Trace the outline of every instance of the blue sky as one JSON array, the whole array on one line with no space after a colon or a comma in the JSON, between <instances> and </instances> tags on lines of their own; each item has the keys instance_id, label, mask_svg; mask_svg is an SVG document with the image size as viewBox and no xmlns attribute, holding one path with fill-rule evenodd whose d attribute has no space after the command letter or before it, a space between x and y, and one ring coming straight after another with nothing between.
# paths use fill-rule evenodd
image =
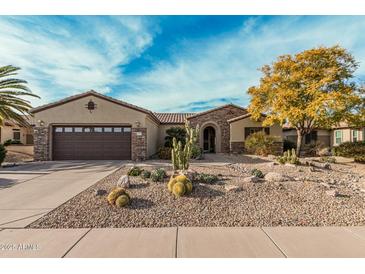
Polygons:
<instances>
[{"instance_id":1,"label":"blue sky","mask_svg":"<svg viewBox=\"0 0 365 274\"><path fill-rule=\"evenodd\" d=\"M356 76L361 81L365 80L365 17L357 16L136 16L0 16L0 65L11 64L23 68L19 76L28 81L32 90L41 96L42 100L33 100L32 104L36 106L91 89L122 100L156 111L200 111L230 102L245 106L249 105L249 98L246 92L249 86L258 84L260 76L258 68L275 60L278 55L290 54L321 45L330 46L338 44L348 49L360 63Z\"/></svg>"}]
</instances>

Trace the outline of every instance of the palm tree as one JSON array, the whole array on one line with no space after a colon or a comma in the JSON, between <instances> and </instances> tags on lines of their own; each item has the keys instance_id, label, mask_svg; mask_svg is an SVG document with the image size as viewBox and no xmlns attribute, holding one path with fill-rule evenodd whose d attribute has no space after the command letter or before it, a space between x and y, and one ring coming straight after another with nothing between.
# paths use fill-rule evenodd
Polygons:
<instances>
[{"instance_id":1,"label":"palm tree","mask_svg":"<svg viewBox=\"0 0 365 274\"><path fill-rule=\"evenodd\" d=\"M29 96L33 97L40 98L40 97L32 93L30 89L26 86L27 82L24 80L13 78L11 77L17 74L17 72L20 68L9 65L7 66L0 67L0 125L2 125L4 120L8 119L18 123L23 126L29 126L28 122L24 115L29 115L29 112L32 107L29 101L21 97L25 96Z\"/></svg>"}]
</instances>

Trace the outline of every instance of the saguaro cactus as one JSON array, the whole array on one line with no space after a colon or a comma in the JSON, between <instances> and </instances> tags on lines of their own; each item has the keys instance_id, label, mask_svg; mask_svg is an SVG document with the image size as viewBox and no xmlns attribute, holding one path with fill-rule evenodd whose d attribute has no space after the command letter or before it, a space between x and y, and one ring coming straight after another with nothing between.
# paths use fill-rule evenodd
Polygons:
<instances>
[{"instance_id":1,"label":"saguaro cactus","mask_svg":"<svg viewBox=\"0 0 365 274\"><path fill-rule=\"evenodd\" d=\"M185 170L189 168L189 164L191 157L192 149L193 145L197 142L197 140L199 133L199 125L198 125L194 128L190 127L190 125L188 121L187 120L185 124L186 136L186 140L184 148L179 140L179 142L177 142L176 138L173 138L173 147L171 152L172 156L172 163L174 170Z\"/></svg>"}]
</instances>

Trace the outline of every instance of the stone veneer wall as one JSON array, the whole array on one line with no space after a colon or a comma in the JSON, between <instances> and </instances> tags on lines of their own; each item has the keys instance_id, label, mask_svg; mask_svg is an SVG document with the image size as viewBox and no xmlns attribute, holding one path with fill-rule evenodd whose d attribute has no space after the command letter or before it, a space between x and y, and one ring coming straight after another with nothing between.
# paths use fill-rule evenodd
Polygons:
<instances>
[{"instance_id":1,"label":"stone veneer wall","mask_svg":"<svg viewBox=\"0 0 365 274\"><path fill-rule=\"evenodd\" d=\"M132 153L132 160L135 161L141 161L146 160L147 156L147 129L145 128L132 128L132 132L131 141L132 145L131 149Z\"/></svg>"},{"instance_id":2,"label":"stone veneer wall","mask_svg":"<svg viewBox=\"0 0 365 274\"><path fill-rule=\"evenodd\" d=\"M247 114L246 110L229 105L227 106L204 114L194 117L188 119L192 126L196 126L198 123L201 127L205 122L214 122L218 124L220 128L221 132L221 152L226 153L230 153L230 128L229 123L226 121L241 115ZM203 129L202 127L200 134L203 134Z\"/></svg>"},{"instance_id":3,"label":"stone veneer wall","mask_svg":"<svg viewBox=\"0 0 365 274\"><path fill-rule=\"evenodd\" d=\"M37 161L45 161L50 160L49 157L49 129L48 127L44 127L38 126L40 127L34 127L34 160Z\"/></svg>"}]
</instances>

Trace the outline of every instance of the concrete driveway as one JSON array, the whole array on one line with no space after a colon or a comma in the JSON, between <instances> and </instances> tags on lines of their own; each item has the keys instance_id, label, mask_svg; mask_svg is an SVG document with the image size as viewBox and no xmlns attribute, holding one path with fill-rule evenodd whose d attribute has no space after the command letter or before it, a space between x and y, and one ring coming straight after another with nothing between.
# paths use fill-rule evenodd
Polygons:
<instances>
[{"instance_id":1,"label":"concrete driveway","mask_svg":"<svg viewBox=\"0 0 365 274\"><path fill-rule=\"evenodd\" d=\"M0 228L17 228L26 226L62 204L106 176L110 174L120 167L124 163L120 161L55 161L51 162L31 163L15 167L0 169Z\"/></svg>"}]
</instances>

